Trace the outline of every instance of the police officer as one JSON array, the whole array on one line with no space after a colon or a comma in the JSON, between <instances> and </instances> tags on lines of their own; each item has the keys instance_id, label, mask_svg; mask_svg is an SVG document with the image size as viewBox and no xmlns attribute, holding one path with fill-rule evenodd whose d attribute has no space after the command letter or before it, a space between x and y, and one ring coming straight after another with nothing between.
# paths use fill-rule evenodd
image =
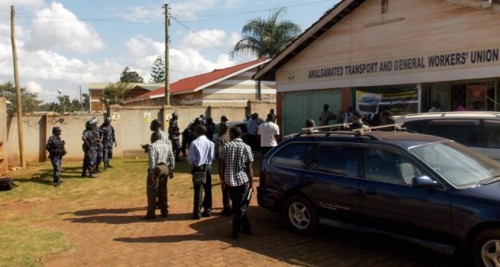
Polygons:
<instances>
[{"instance_id":1,"label":"police officer","mask_svg":"<svg viewBox=\"0 0 500 267\"><path fill-rule=\"evenodd\" d=\"M85 125L86 128L83 133L82 136L83 143L82 148L84 152L84 158L81 177L86 177L88 172L88 177L92 178L96 178L95 171L95 166L97 154L97 141L95 135L93 131L93 122L89 120Z\"/></svg>"},{"instance_id":2,"label":"police officer","mask_svg":"<svg viewBox=\"0 0 500 267\"><path fill-rule=\"evenodd\" d=\"M65 142L61 139L60 134L61 136L61 128L55 125L52 129L52 134L49 138L46 145L46 149L49 153L49 157L53 167L53 185L58 188L62 182L60 179L60 173L62 161L62 157L67 153L65 149Z\"/></svg>"},{"instance_id":3,"label":"police officer","mask_svg":"<svg viewBox=\"0 0 500 267\"><path fill-rule=\"evenodd\" d=\"M111 123L111 119L109 116L105 116L103 124L100 127L101 132L102 136L102 146L103 150L102 154L104 165L103 169L106 170L109 166L109 161L112 157L113 143L115 147L116 146L116 142L114 130L113 126L109 123Z\"/></svg>"},{"instance_id":4,"label":"police officer","mask_svg":"<svg viewBox=\"0 0 500 267\"><path fill-rule=\"evenodd\" d=\"M177 161L179 161L180 147L181 149L180 142L180 133L178 125L178 115L176 112L172 112L172 117L169 122L169 127L168 132L170 141L171 141L173 153L174 153L175 159Z\"/></svg>"},{"instance_id":5,"label":"police officer","mask_svg":"<svg viewBox=\"0 0 500 267\"><path fill-rule=\"evenodd\" d=\"M98 126L98 119L94 116L91 121L92 125L92 130L95 136L96 144L96 150L95 169L95 173L100 172L100 171L99 167L102 161L103 155L103 154L102 133L100 128Z\"/></svg>"}]
</instances>

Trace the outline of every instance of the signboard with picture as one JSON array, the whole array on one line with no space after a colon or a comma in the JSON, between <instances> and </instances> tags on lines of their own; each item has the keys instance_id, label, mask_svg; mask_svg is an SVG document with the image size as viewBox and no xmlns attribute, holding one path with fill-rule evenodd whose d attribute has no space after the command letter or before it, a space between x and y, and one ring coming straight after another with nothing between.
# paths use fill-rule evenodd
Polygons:
<instances>
[{"instance_id":1,"label":"signboard with picture","mask_svg":"<svg viewBox=\"0 0 500 267\"><path fill-rule=\"evenodd\" d=\"M374 93L357 90L356 93L356 109L363 113L363 115L370 117L384 110L390 110L393 115L401 115L418 112L418 94L417 89L411 89L407 90L399 90L395 92L379 93Z\"/></svg>"}]
</instances>

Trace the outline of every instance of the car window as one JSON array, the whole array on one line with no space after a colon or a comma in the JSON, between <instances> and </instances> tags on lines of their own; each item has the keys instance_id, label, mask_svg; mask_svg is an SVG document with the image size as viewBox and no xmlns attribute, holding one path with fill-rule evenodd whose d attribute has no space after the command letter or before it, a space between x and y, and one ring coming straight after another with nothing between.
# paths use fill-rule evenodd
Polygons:
<instances>
[{"instance_id":1,"label":"car window","mask_svg":"<svg viewBox=\"0 0 500 267\"><path fill-rule=\"evenodd\" d=\"M344 146L338 145L321 145L311 160L310 169L315 170L321 172L354 177L358 176L359 149L355 147Z\"/></svg>"},{"instance_id":2,"label":"car window","mask_svg":"<svg viewBox=\"0 0 500 267\"><path fill-rule=\"evenodd\" d=\"M409 121L404 123L404 127L410 130L415 131L420 133L424 133L425 129L429 122L429 120L416 120L414 121Z\"/></svg>"},{"instance_id":3,"label":"car window","mask_svg":"<svg viewBox=\"0 0 500 267\"><path fill-rule=\"evenodd\" d=\"M427 129L427 134L434 135L454 140L466 146L473 147L482 147L480 140L480 131L479 120L433 120L430 124Z\"/></svg>"},{"instance_id":4,"label":"car window","mask_svg":"<svg viewBox=\"0 0 500 267\"><path fill-rule=\"evenodd\" d=\"M476 185L483 180L500 175L500 166L497 162L474 151L464 146L451 141L431 143L410 148L410 151L426 164L432 168L451 184L459 188L463 188Z\"/></svg>"},{"instance_id":5,"label":"car window","mask_svg":"<svg viewBox=\"0 0 500 267\"><path fill-rule=\"evenodd\" d=\"M485 120L484 123L485 127L486 141L486 147L491 148L500 148L500 121L490 120Z\"/></svg>"},{"instance_id":6,"label":"car window","mask_svg":"<svg viewBox=\"0 0 500 267\"><path fill-rule=\"evenodd\" d=\"M363 155L365 164L364 167L365 179L395 184L404 184L411 185L413 177L422 175L422 171L416 166L412 162L408 157L398 152L383 148L366 148Z\"/></svg>"},{"instance_id":7,"label":"car window","mask_svg":"<svg viewBox=\"0 0 500 267\"><path fill-rule=\"evenodd\" d=\"M311 151L315 145L312 143L291 143L286 145L274 153L271 158L269 162L272 165L277 165L285 167L296 168L300 168L301 170L305 166Z\"/></svg>"}]
</instances>

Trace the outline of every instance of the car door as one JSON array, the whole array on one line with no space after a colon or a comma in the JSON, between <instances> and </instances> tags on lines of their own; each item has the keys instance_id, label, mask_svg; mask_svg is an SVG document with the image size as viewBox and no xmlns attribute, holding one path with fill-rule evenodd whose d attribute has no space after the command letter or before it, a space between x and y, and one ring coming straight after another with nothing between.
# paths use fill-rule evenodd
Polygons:
<instances>
[{"instance_id":1,"label":"car door","mask_svg":"<svg viewBox=\"0 0 500 267\"><path fill-rule=\"evenodd\" d=\"M361 211L368 219L369 223L386 230L397 231L419 235L433 232L450 233L451 229L451 214L450 201L447 191L443 189L432 189L420 188L412 186L412 178L416 176L429 175L419 164L401 151L391 147L366 147L363 152L363 170L364 178L360 182L361 195L360 200Z\"/></svg>"},{"instance_id":2,"label":"car door","mask_svg":"<svg viewBox=\"0 0 500 267\"><path fill-rule=\"evenodd\" d=\"M359 148L353 146L336 143L327 143L319 146L313 154L309 164L303 176L303 180L308 184L303 190L310 198L319 209L320 216L344 220L353 215L359 214L360 209L359 204L359 175L360 171L359 166Z\"/></svg>"}]
</instances>

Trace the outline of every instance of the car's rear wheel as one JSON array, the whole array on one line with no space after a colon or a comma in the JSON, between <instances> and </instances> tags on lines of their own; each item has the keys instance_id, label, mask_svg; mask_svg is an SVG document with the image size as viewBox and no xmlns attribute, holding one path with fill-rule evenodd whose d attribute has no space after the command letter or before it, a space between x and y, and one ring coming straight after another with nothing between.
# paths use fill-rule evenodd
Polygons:
<instances>
[{"instance_id":1,"label":"car's rear wheel","mask_svg":"<svg viewBox=\"0 0 500 267\"><path fill-rule=\"evenodd\" d=\"M295 230L299 232L308 233L314 232L318 226L318 218L317 213L312 204L305 198L301 196L292 196L286 201L285 206L285 213L288 224Z\"/></svg>"},{"instance_id":2,"label":"car's rear wheel","mask_svg":"<svg viewBox=\"0 0 500 267\"><path fill-rule=\"evenodd\" d=\"M472 251L473 255L474 265L479 267L480 266L491 267L500 266L500 230L491 229L482 232L478 235L474 242Z\"/></svg>"}]
</instances>

